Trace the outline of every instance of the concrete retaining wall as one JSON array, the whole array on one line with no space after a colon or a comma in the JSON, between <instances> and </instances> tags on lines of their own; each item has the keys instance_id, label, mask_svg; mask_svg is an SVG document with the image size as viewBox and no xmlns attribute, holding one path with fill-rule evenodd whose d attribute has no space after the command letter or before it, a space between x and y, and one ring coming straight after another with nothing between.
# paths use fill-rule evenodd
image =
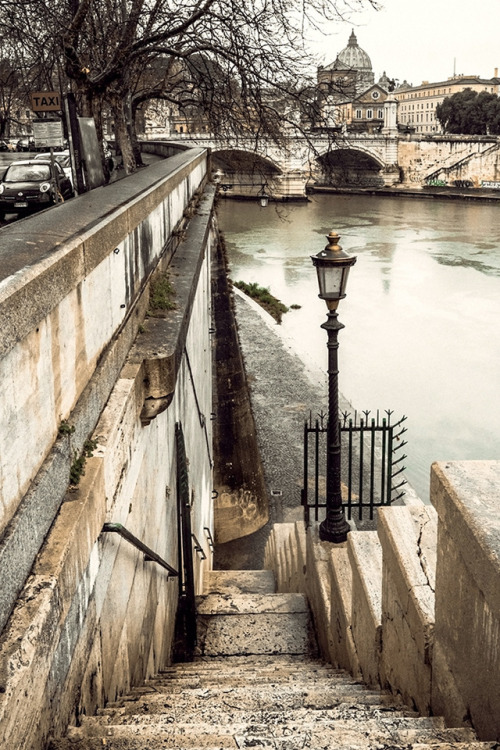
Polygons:
<instances>
[{"instance_id":1,"label":"concrete retaining wall","mask_svg":"<svg viewBox=\"0 0 500 750\"><path fill-rule=\"evenodd\" d=\"M48 735L63 732L68 723L121 694L170 661L178 591L177 580L117 535L100 533L105 520L122 524L177 570L177 499L175 426L182 424L189 467L189 486L193 532L203 551L194 555L197 592L202 590L204 570L211 567L211 537L213 533L211 429L212 381L210 262L217 229L212 216L213 191L201 193L207 168L207 153L197 149L151 166L135 175L1 231L0 244L0 320L2 327L0 370L0 437L4 449L12 442L17 447L2 452L0 476L2 485L1 608L3 630L0 642L0 745L25 750L43 748ZM174 290L174 309L147 315L151 280L166 272ZM70 469L88 439L89 453L77 488L68 488Z\"/></svg>"},{"instance_id":2,"label":"concrete retaining wall","mask_svg":"<svg viewBox=\"0 0 500 750\"><path fill-rule=\"evenodd\" d=\"M500 143L496 137L462 136L442 136L430 138L413 138L407 141L400 140L398 146L398 165L403 177L403 182L411 186L425 185L426 178L432 175L434 179L443 180L449 184L458 179L471 180L475 187L480 187L483 180L499 181L500 177Z\"/></svg>"},{"instance_id":3,"label":"concrete retaining wall","mask_svg":"<svg viewBox=\"0 0 500 750\"><path fill-rule=\"evenodd\" d=\"M302 590L308 596L318 633L318 640L324 658L368 682L388 689L424 714L444 716L449 727L473 726L481 740L500 741L500 522L498 518L498 499L500 495L500 461L435 463L432 470L431 497L434 507L415 504L379 510L378 537L376 532L350 532L346 543L335 545L319 541L317 524L305 531L303 524L275 525L266 549L266 567L273 570L282 591ZM303 568L305 534L306 564Z\"/></svg>"}]
</instances>

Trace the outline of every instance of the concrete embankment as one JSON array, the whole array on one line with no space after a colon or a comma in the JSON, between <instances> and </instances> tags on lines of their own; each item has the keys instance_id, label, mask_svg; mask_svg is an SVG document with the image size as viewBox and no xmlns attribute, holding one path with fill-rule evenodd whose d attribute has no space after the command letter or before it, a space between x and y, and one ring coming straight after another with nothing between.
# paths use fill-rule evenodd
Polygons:
<instances>
[{"instance_id":1,"label":"concrete embankment","mask_svg":"<svg viewBox=\"0 0 500 750\"><path fill-rule=\"evenodd\" d=\"M418 199L436 199L477 201L496 202L500 201L500 191L478 188L463 189L445 186L441 187L408 188L398 187L370 188L354 188L327 186L315 186L308 191L314 193L329 193L346 195L374 195L380 197L398 197Z\"/></svg>"},{"instance_id":2,"label":"concrete embankment","mask_svg":"<svg viewBox=\"0 0 500 750\"><path fill-rule=\"evenodd\" d=\"M224 569L238 568L247 569L260 569L263 565L265 544L273 524L302 520L301 491L303 479L303 435L304 423L311 410L314 415L326 409L326 375L307 368L283 335L280 326L260 306L238 290L234 289L234 302L240 345L244 361L259 445L269 497L269 522L255 533L216 547L215 566ZM349 408L349 404L342 399L341 408Z\"/></svg>"}]
</instances>

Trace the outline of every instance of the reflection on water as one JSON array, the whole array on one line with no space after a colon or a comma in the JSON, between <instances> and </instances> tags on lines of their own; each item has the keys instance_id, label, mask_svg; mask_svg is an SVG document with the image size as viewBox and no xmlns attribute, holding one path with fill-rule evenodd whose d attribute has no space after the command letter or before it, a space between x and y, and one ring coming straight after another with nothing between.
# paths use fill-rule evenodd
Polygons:
<instances>
[{"instance_id":1,"label":"reflection on water","mask_svg":"<svg viewBox=\"0 0 500 750\"><path fill-rule=\"evenodd\" d=\"M325 236L334 228L341 236L341 246L359 259L350 274L346 297L339 307L339 318L346 326L340 335L340 388L357 409L390 408L409 417L408 476L424 500L428 496L429 466L435 460L499 458L498 382L500 371L500 338L496 330L500 314L500 226L497 204L492 204L350 196L318 195L308 204L287 204L262 208L255 203L221 201L219 215L226 236L232 278L263 285L286 304L302 306L286 314L282 325L302 359L317 367L326 370L326 337L320 326L326 317L326 308L318 297L316 277L310 257L326 245Z\"/></svg>"}]
</instances>

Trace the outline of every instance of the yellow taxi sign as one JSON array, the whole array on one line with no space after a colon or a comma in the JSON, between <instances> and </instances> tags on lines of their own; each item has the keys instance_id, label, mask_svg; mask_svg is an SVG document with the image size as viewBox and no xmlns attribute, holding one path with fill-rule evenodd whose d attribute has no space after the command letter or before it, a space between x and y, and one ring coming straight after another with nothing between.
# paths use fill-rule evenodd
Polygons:
<instances>
[{"instance_id":1,"label":"yellow taxi sign","mask_svg":"<svg viewBox=\"0 0 500 750\"><path fill-rule=\"evenodd\" d=\"M52 91L46 92L33 92L30 94L32 110L35 112L59 111L62 109L60 92Z\"/></svg>"}]
</instances>

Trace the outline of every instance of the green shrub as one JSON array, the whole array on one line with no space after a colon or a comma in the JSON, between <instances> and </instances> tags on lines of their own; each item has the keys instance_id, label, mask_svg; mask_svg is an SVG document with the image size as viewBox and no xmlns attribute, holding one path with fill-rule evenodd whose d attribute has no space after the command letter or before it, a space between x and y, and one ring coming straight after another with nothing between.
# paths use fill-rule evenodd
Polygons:
<instances>
[{"instance_id":1,"label":"green shrub","mask_svg":"<svg viewBox=\"0 0 500 750\"><path fill-rule=\"evenodd\" d=\"M234 285L257 302L280 324L282 320L282 314L288 312L288 307L270 293L269 288L260 287L257 283L253 282L248 284L242 281L237 281Z\"/></svg>"}]
</instances>

